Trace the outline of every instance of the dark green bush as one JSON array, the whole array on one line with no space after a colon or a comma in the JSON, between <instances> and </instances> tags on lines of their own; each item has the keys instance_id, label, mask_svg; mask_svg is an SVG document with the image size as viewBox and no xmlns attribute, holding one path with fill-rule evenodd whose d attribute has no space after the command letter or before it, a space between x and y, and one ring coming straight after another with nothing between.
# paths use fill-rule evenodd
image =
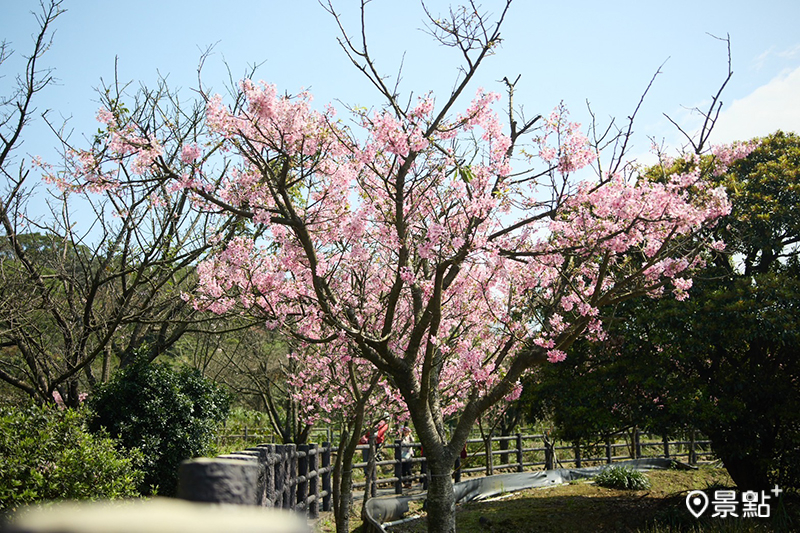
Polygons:
<instances>
[{"instance_id":1,"label":"dark green bush","mask_svg":"<svg viewBox=\"0 0 800 533\"><path fill-rule=\"evenodd\" d=\"M177 371L163 364L137 362L117 372L108 383L96 389L88 401L93 414L90 420L90 429L97 431L104 429L127 449L139 449L144 456L143 470L146 474L139 489L145 494L152 494L156 486L160 495L171 496L176 493L178 466L185 459L213 454L213 439L217 425L226 418L231 398L220 386L205 378L195 369L185 368Z\"/></svg>"},{"instance_id":2,"label":"dark green bush","mask_svg":"<svg viewBox=\"0 0 800 533\"><path fill-rule=\"evenodd\" d=\"M85 428L85 414L82 410L59 410L55 408L31 405L26 407L0 407L0 511L8 512L24 504L47 500L74 499L108 499L138 496L137 488L144 474L135 468L141 456L138 452L125 456L118 451L113 440L102 434L92 434Z\"/></svg>"},{"instance_id":3,"label":"dark green bush","mask_svg":"<svg viewBox=\"0 0 800 533\"><path fill-rule=\"evenodd\" d=\"M650 488L650 482L647 476L641 472L624 466L616 465L604 469L595 479L595 483L600 486L608 488L628 490L642 490Z\"/></svg>"}]
</instances>

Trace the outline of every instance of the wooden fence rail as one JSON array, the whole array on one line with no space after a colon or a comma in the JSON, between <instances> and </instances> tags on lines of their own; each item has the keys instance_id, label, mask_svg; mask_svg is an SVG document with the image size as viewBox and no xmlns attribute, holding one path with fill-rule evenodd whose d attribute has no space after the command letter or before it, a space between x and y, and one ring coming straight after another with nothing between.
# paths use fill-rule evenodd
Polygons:
<instances>
[{"instance_id":1,"label":"wooden fence rail","mask_svg":"<svg viewBox=\"0 0 800 533\"><path fill-rule=\"evenodd\" d=\"M544 434L528 435L519 434L491 438L488 445L483 439L469 439L466 446L467 458L456 462L454 481L459 482L463 475L493 475L496 471L517 472L539 468L546 470L572 466L577 468L645 457L662 457L684 460L690 464L696 464L699 459L712 456L709 440L697 439L695 432L690 432L686 439L671 440L666 436L657 436L635 430L629 433L623 433L597 439L592 443L567 443L551 440ZM415 457L411 460L413 464L420 464L420 471L415 473L409 478L403 478L400 458L401 442L397 440L378 449L374 468L370 470L370 445L362 445L357 448L364 454L365 461L354 464L354 468L364 469L365 476L371 476L371 484L367 480L354 482L354 488L376 487L380 485L394 486L395 493L402 494L404 482L420 482L427 489L426 463L419 444L414 443Z\"/></svg>"},{"instance_id":2,"label":"wooden fence rail","mask_svg":"<svg viewBox=\"0 0 800 533\"><path fill-rule=\"evenodd\" d=\"M332 457L337 451L328 441L321 444L292 445L262 444L212 459L186 461L181 467L180 497L191 500L249 504L294 510L306 513L309 518L317 518L320 511L331 511L331 489ZM577 467L612 463L616 461L646 457L661 457L684 459L693 465L701 458L710 456L710 441L697 439L693 431L686 439L678 440L633 431L595 440L591 443L566 443L549 439L547 435L517 435L467 440L466 459L456 461L454 481L460 481L462 475L492 475L498 471L522 472L528 469L551 469L573 465ZM369 488L373 497L379 486L393 488L396 494L402 494L406 483L420 483L422 489L427 489L426 463L419 443L411 444L415 452L411 462L421 468L405 478L402 474L401 440L378 447L372 438L369 444L357 447L365 461L352 465L365 474L352 484L354 489ZM196 476L190 478L184 471L184 466L202 467L202 478L224 479L226 467L238 473L243 461L250 463L252 478L228 480L221 490L219 484L207 490Z\"/></svg>"}]
</instances>

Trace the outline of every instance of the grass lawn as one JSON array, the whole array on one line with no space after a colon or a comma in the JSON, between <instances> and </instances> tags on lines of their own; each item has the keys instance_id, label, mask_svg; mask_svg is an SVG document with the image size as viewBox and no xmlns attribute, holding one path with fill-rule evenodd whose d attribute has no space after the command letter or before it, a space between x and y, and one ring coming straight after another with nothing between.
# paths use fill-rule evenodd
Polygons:
<instances>
[{"instance_id":1,"label":"grass lawn","mask_svg":"<svg viewBox=\"0 0 800 533\"><path fill-rule=\"evenodd\" d=\"M457 526L459 533L576 532L631 532L654 533L673 531L800 531L800 513L795 499L787 498L787 504L781 508L771 500L771 518L711 518L713 507L709 507L699 520L691 515L685 505L686 493L694 489L704 490L711 499L715 490L733 487L732 482L724 469L704 466L697 470L687 471L672 470L648 472L652 488L640 491L628 491L603 488L587 482L516 492L491 501L468 503L457 507ZM425 518L390 528L393 533L421 533L425 531ZM332 516L318 521L317 531L326 533L334 531ZM362 531L357 509L351 523L354 532ZM418 504L416 511L412 505L411 513L422 514Z\"/></svg>"}]
</instances>

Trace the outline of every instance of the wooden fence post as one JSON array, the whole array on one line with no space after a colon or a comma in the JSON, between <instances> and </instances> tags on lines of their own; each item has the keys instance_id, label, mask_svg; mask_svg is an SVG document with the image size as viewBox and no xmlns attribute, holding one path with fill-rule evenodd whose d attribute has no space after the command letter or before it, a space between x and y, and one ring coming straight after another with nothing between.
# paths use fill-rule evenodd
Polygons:
<instances>
[{"instance_id":1,"label":"wooden fence post","mask_svg":"<svg viewBox=\"0 0 800 533\"><path fill-rule=\"evenodd\" d=\"M489 438L484 440L485 453L486 463L486 475L490 476L494 474L494 468L493 461L494 463L493 452L492 438L490 434Z\"/></svg>"},{"instance_id":2,"label":"wooden fence post","mask_svg":"<svg viewBox=\"0 0 800 533\"><path fill-rule=\"evenodd\" d=\"M555 462L553 459L553 446L547 438L546 436L541 440L544 445L544 470L553 470L553 463Z\"/></svg>"},{"instance_id":3,"label":"wooden fence post","mask_svg":"<svg viewBox=\"0 0 800 533\"><path fill-rule=\"evenodd\" d=\"M638 459L642 457L640 437L641 435L638 427L636 427L633 434L635 455L634 459Z\"/></svg>"},{"instance_id":4,"label":"wooden fence post","mask_svg":"<svg viewBox=\"0 0 800 533\"><path fill-rule=\"evenodd\" d=\"M581 455L580 442L576 441L574 444L575 463L575 467L577 468L581 468L582 463L581 462Z\"/></svg>"},{"instance_id":5,"label":"wooden fence post","mask_svg":"<svg viewBox=\"0 0 800 533\"><path fill-rule=\"evenodd\" d=\"M523 445L522 447L523 442L521 433L516 433L516 444L517 452L516 450L517 460L517 472L524 472L523 459Z\"/></svg>"},{"instance_id":6,"label":"wooden fence post","mask_svg":"<svg viewBox=\"0 0 800 533\"><path fill-rule=\"evenodd\" d=\"M428 481L427 462L423 454L422 456L422 460L420 464L420 474L422 486L423 490L427 491L429 485Z\"/></svg>"},{"instance_id":7,"label":"wooden fence post","mask_svg":"<svg viewBox=\"0 0 800 533\"><path fill-rule=\"evenodd\" d=\"M274 476L275 494L274 507L286 509L287 499L285 482L287 477L286 470L287 465L286 458L286 451L284 445L274 445Z\"/></svg>"},{"instance_id":8,"label":"wooden fence post","mask_svg":"<svg viewBox=\"0 0 800 533\"><path fill-rule=\"evenodd\" d=\"M318 492L319 479L317 454L318 452L317 444L313 443L309 445L308 468L311 475L308 484L308 502L307 506L308 516L310 519L314 519L318 518L319 505L318 500L319 490Z\"/></svg>"},{"instance_id":9,"label":"wooden fence post","mask_svg":"<svg viewBox=\"0 0 800 533\"><path fill-rule=\"evenodd\" d=\"M274 507L283 508L284 488L284 453L282 445L273 445L273 481L275 489L274 492L273 501Z\"/></svg>"},{"instance_id":10,"label":"wooden fence post","mask_svg":"<svg viewBox=\"0 0 800 533\"><path fill-rule=\"evenodd\" d=\"M331 453L332 445L330 441L323 443L322 464L322 468L324 471L322 478L322 489L324 493L322 500L322 508L323 512L327 512L331 511L332 484L331 479L332 475L331 470Z\"/></svg>"},{"instance_id":11,"label":"wooden fence post","mask_svg":"<svg viewBox=\"0 0 800 533\"><path fill-rule=\"evenodd\" d=\"M369 450L366 481L365 492L369 493L370 497L376 497L377 493L377 455L376 436L372 433L369 438Z\"/></svg>"},{"instance_id":12,"label":"wooden fence post","mask_svg":"<svg viewBox=\"0 0 800 533\"><path fill-rule=\"evenodd\" d=\"M555 463L553 455L553 446L547 438L543 439L544 445L544 470L553 470L554 464Z\"/></svg>"},{"instance_id":13,"label":"wooden fence post","mask_svg":"<svg viewBox=\"0 0 800 533\"><path fill-rule=\"evenodd\" d=\"M297 479L296 489L295 491L297 500L297 504L302 506L305 514L308 510L308 475L309 471L308 458L308 454L309 448L308 444L301 444L297 446L297 475L295 479Z\"/></svg>"},{"instance_id":14,"label":"wooden fence post","mask_svg":"<svg viewBox=\"0 0 800 533\"><path fill-rule=\"evenodd\" d=\"M282 485L283 489L283 509L293 510L295 506L295 490L294 481L296 477L296 459L294 451L295 446L292 444L286 444L282 446L282 461L283 465L282 469L283 479Z\"/></svg>"},{"instance_id":15,"label":"wooden fence post","mask_svg":"<svg viewBox=\"0 0 800 533\"><path fill-rule=\"evenodd\" d=\"M607 464L611 464L613 460L613 450L610 437L607 437L605 443L606 460Z\"/></svg>"},{"instance_id":16,"label":"wooden fence post","mask_svg":"<svg viewBox=\"0 0 800 533\"><path fill-rule=\"evenodd\" d=\"M662 438L663 446L664 457L668 459L670 458L669 438L667 434L664 434Z\"/></svg>"},{"instance_id":17,"label":"wooden fence post","mask_svg":"<svg viewBox=\"0 0 800 533\"><path fill-rule=\"evenodd\" d=\"M402 443L401 439L395 439L394 460L394 477L397 478L394 485L395 493L399 495L403 493L403 482L406 481L402 479Z\"/></svg>"},{"instance_id":18,"label":"wooden fence post","mask_svg":"<svg viewBox=\"0 0 800 533\"><path fill-rule=\"evenodd\" d=\"M695 446L696 445L695 438L695 431L696 430L692 429L690 435L690 439L689 446L690 444L689 453L689 464L693 465L697 463L696 449Z\"/></svg>"},{"instance_id":19,"label":"wooden fence post","mask_svg":"<svg viewBox=\"0 0 800 533\"><path fill-rule=\"evenodd\" d=\"M283 447L283 452L282 456L283 462L283 467L282 471L283 475L283 501L284 509L290 510L294 509L294 482L293 469L295 474L297 470L292 468L292 465L295 460L294 455L294 450L292 445L286 444Z\"/></svg>"}]
</instances>

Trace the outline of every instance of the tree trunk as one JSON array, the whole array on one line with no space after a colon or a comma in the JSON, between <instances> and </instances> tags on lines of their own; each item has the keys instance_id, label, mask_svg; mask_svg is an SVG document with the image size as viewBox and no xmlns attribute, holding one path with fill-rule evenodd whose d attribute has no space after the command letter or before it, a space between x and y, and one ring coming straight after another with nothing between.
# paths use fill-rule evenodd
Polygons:
<instances>
[{"instance_id":1,"label":"tree trunk","mask_svg":"<svg viewBox=\"0 0 800 533\"><path fill-rule=\"evenodd\" d=\"M338 478L334 483L334 512L335 524L337 533L348 533L350 529L349 525L350 509L352 498L352 460L343 462L343 468Z\"/></svg>"},{"instance_id":2,"label":"tree trunk","mask_svg":"<svg viewBox=\"0 0 800 533\"><path fill-rule=\"evenodd\" d=\"M502 438L499 442L499 447L500 451L497 453L500 457L500 462L502 465L506 465L510 463L509 440ZM501 437L505 437L510 436L501 433Z\"/></svg>"},{"instance_id":3,"label":"tree trunk","mask_svg":"<svg viewBox=\"0 0 800 533\"><path fill-rule=\"evenodd\" d=\"M352 477L353 453L348 453L350 441L347 431L343 429L340 439L339 450L334 466L333 475L333 505L335 524L337 533L349 533L349 528L350 507L352 499Z\"/></svg>"},{"instance_id":4,"label":"tree trunk","mask_svg":"<svg viewBox=\"0 0 800 533\"><path fill-rule=\"evenodd\" d=\"M729 426L719 426L711 429L705 428L704 433L710 438L713 452L722 461L730 476L740 490L744 491L751 490L756 491L767 490L773 487L771 474L775 467L774 461L776 449L776 438L775 427L778 422L770 420L765 421L756 416L743 420L740 416L736 422L745 427Z\"/></svg>"},{"instance_id":5,"label":"tree trunk","mask_svg":"<svg viewBox=\"0 0 800 533\"><path fill-rule=\"evenodd\" d=\"M771 488L768 471L765 469L766 465L764 460L757 457L745 455L727 450L724 446L716 447L712 439L712 445L715 455L721 459L730 476L740 491L752 490L756 491L767 490ZM763 457L771 457L771 454L767 453Z\"/></svg>"},{"instance_id":6,"label":"tree trunk","mask_svg":"<svg viewBox=\"0 0 800 533\"><path fill-rule=\"evenodd\" d=\"M492 439L492 433L487 434L483 438L484 449L486 461L485 474L486 476L490 476L494 475L494 464L492 449L493 444Z\"/></svg>"},{"instance_id":7,"label":"tree trunk","mask_svg":"<svg viewBox=\"0 0 800 533\"><path fill-rule=\"evenodd\" d=\"M339 451L334 465L333 482L334 515L337 533L350 533L349 522L351 504L353 499L352 490L353 485L352 474L354 459L359 440L358 436L362 434L365 403L372 392L372 385L369 390L357 403L355 407L351 424L343 423L340 436ZM373 383L377 383L377 378Z\"/></svg>"},{"instance_id":8,"label":"tree trunk","mask_svg":"<svg viewBox=\"0 0 800 533\"><path fill-rule=\"evenodd\" d=\"M723 462L729 474L740 490L754 490L758 491L762 490L766 490L770 487L767 475L755 462L744 458L723 458Z\"/></svg>"},{"instance_id":9,"label":"tree trunk","mask_svg":"<svg viewBox=\"0 0 800 533\"><path fill-rule=\"evenodd\" d=\"M512 402L505 410L499 421L498 428L499 428L501 437L510 437L519 424L522 412L519 406L519 402ZM500 462L505 465L511 462L508 450L510 446L509 441L504 438L499 442L500 454Z\"/></svg>"},{"instance_id":10,"label":"tree trunk","mask_svg":"<svg viewBox=\"0 0 800 533\"><path fill-rule=\"evenodd\" d=\"M443 461L435 458L427 457L430 478L427 501L427 533L454 533L456 529L455 518L455 494L453 488L452 475L454 470L452 461Z\"/></svg>"},{"instance_id":11,"label":"tree trunk","mask_svg":"<svg viewBox=\"0 0 800 533\"><path fill-rule=\"evenodd\" d=\"M362 505L362 521L366 522L366 504L369 499L375 497L377 493L376 481L377 459L377 451L375 429L373 427L370 431L368 456L367 461L367 465L365 471L365 482Z\"/></svg>"}]
</instances>

